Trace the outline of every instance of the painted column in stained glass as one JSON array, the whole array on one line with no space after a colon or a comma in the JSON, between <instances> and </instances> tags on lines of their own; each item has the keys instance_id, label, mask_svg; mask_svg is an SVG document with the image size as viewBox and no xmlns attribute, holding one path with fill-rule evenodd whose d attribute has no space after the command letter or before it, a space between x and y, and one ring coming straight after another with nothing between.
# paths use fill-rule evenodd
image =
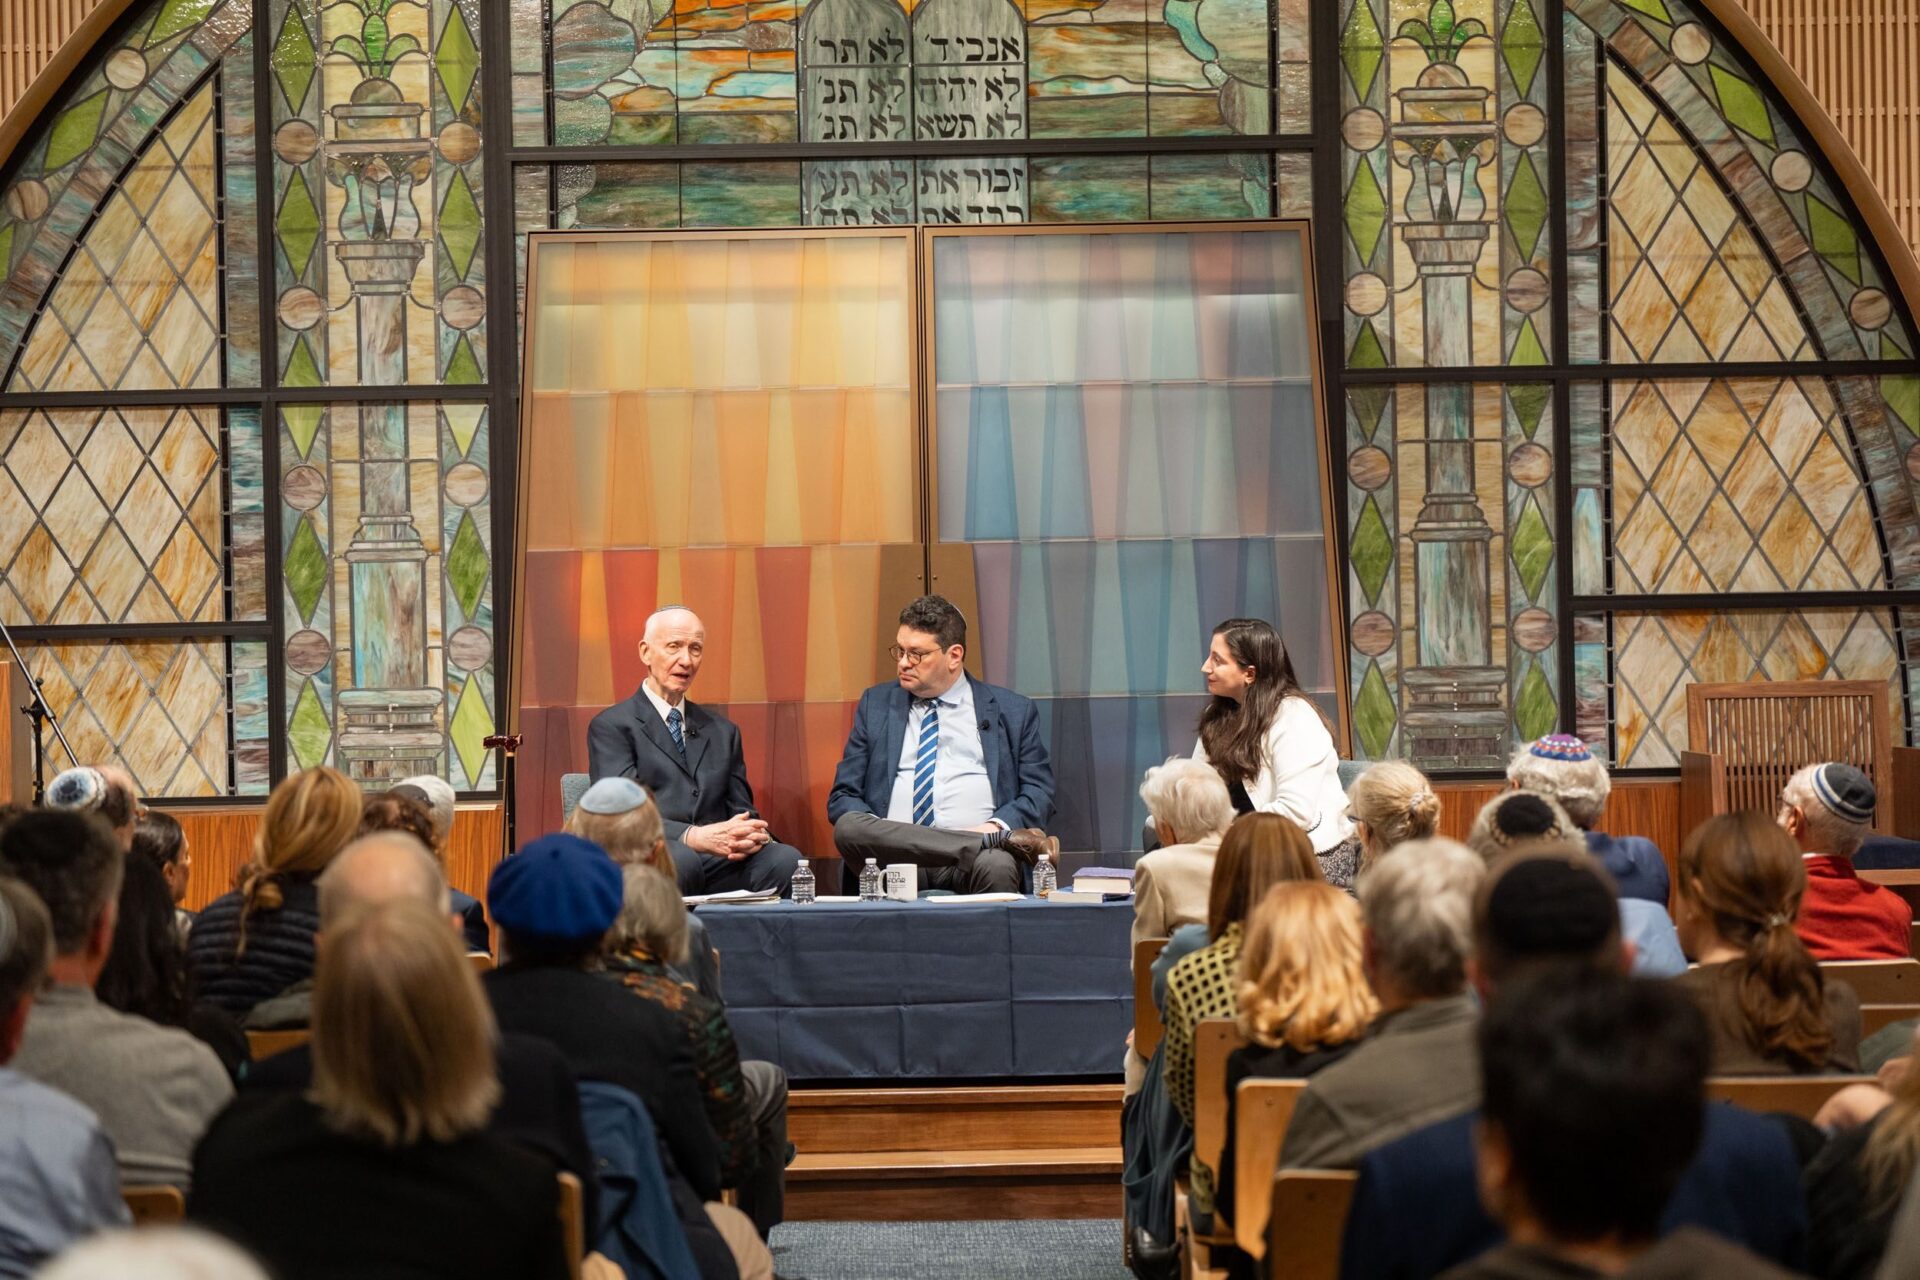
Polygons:
<instances>
[{"instance_id":1,"label":"painted column in stained glass","mask_svg":"<svg viewBox=\"0 0 1920 1280\"><path fill-rule=\"evenodd\" d=\"M913 126L908 18L896 0L820 0L809 6L799 22L800 128L802 142L910 140ZM915 218L913 165L908 161L847 159L803 163L804 220L811 225L909 224Z\"/></svg>"},{"instance_id":2,"label":"painted column in stained glass","mask_svg":"<svg viewBox=\"0 0 1920 1280\"><path fill-rule=\"evenodd\" d=\"M1026 32L1022 12L1008 0L925 0L914 12L911 23L914 133L920 139L983 140L1026 137ZM931 223L1019 222L1027 220L1027 161L1016 157L922 160L917 166L919 219Z\"/></svg>"}]
</instances>

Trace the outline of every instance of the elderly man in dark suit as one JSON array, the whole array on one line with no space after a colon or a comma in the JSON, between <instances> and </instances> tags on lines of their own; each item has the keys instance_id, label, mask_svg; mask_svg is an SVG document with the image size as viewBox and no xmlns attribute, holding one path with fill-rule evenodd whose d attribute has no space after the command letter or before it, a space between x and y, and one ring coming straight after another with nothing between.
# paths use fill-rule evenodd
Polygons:
<instances>
[{"instance_id":1,"label":"elderly man in dark suit","mask_svg":"<svg viewBox=\"0 0 1920 1280\"><path fill-rule=\"evenodd\" d=\"M1055 856L1058 843L1039 829L1052 817L1054 782L1034 703L1023 695L970 678L963 669L967 624L957 608L940 596L917 598L902 611L893 654L899 678L864 691L829 797L828 814L849 878L872 856L882 866L901 861L919 866L922 886L974 892L1020 892L1024 872L1042 853Z\"/></svg>"},{"instance_id":2,"label":"elderly man in dark suit","mask_svg":"<svg viewBox=\"0 0 1920 1280\"><path fill-rule=\"evenodd\" d=\"M660 811L682 893L712 893L742 888L786 892L801 853L775 840L755 810L738 728L725 718L686 699L704 656L705 627L691 610L673 605L654 613L646 623L638 652L649 673L634 696L596 715L589 727L589 768L592 778L628 777L648 787Z\"/></svg>"}]
</instances>

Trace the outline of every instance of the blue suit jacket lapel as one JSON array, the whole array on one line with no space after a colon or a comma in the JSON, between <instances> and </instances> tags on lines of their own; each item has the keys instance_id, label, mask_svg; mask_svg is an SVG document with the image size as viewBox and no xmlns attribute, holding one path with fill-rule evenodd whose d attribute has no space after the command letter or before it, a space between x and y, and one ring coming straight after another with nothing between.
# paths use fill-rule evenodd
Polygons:
<instances>
[{"instance_id":1,"label":"blue suit jacket lapel","mask_svg":"<svg viewBox=\"0 0 1920 1280\"><path fill-rule=\"evenodd\" d=\"M983 727L979 730L985 767L996 808L1007 801L1008 797L1003 797L1000 778L1002 740L1005 734L1004 719L997 700L989 686L969 676L976 712Z\"/></svg>"},{"instance_id":2,"label":"blue suit jacket lapel","mask_svg":"<svg viewBox=\"0 0 1920 1280\"><path fill-rule=\"evenodd\" d=\"M879 783L877 797L870 797L875 812L884 817L891 803L892 790L901 759L911 702L911 697L896 683L889 692L884 727L883 755L875 762L874 774Z\"/></svg>"}]
</instances>

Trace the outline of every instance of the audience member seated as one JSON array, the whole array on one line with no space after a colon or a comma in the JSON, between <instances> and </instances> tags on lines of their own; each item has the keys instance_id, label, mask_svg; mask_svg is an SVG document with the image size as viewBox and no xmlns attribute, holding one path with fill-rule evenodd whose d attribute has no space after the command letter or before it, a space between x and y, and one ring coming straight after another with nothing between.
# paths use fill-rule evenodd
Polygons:
<instances>
[{"instance_id":1,"label":"audience member seated","mask_svg":"<svg viewBox=\"0 0 1920 1280\"><path fill-rule=\"evenodd\" d=\"M1911 1070L1911 1059L1902 1059L1881 1072L1882 1086L1851 1085L1830 1099L1815 1122L1835 1132L1807 1168L1805 1180L1812 1227L1809 1273L1824 1280L1870 1280L1889 1248L1900 1203L1920 1181L1914 1175L1920 1155L1920 1071ZM1903 1278L1913 1272L1882 1267L1880 1275Z\"/></svg>"},{"instance_id":2,"label":"audience member seated","mask_svg":"<svg viewBox=\"0 0 1920 1280\"><path fill-rule=\"evenodd\" d=\"M425 843L444 871L456 812L456 792L450 783L436 774L407 777L390 789L390 794L413 800L425 808L431 821L431 833ZM491 953L492 947L489 924L484 908L477 899L461 890L449 888L453 911L460 917L465 941L471 953Z\"/></svg>"},{"instance_id":3,"label":"audience member seated","mask_svg":"<svg viewBox=\"0 0 1920 1280\"><path fill-rule=\"evenodd\" d=\"M1508 791L1487 802L1478 815L1467 842L1491 862L1503 855L1545 845L1582 844L1582 834L1554 799L1531 791ZM1629 946L1635 976L1672 977L1687 969L1676 930L1665 906L1641 898L1619 897L1617 909L1624 939Z\"/></svg>"},{"instance_id":4,"label":"audience member seated","mask_svg":"<svg viewBox=\"0 0 1920 1280\"><path fill-rule=\"evenodd\" d=\"M190 884L191 852L182 827L169 813L150 810L139 816L135 829L130 854L147 860L162 873L173 906L177 933L183 949L195 915L182 907Z\"/></svg>"},{"instance_id":5,"label":"audience member seated","mask_svg":"<svg viewBox=\"0 0 1920 1280\"><path fill-rule=\"evenodd\" d=\"M1364 1156L1342 1250L1342 1275L1353 1280L1426 1280L1503 1242L1504 1236L1475 1194L1473 1131L1479 1114L1471 1111L1420 1130ZM1576 841L1507 857L1493 867L1475 899L1473 980L1484 1000L1524 975L1548 968L1588 967L1618 973L1627 968L1612 885L1599 865ZM1786 1132L1777 1121L1724 1105L1710 1109L1703 1143L1664 1212L1662 1232L1695 1225L1721 1234L1785 1266L1796 1267L1805 1259L1806 1217L1799 1190L1799 1165Z\"/></svg>"},{"instance_id":6,"label":"audience member seated","mask_svg":"<svg viewBox=\"0 0 1920 1280\"><path fill-rule=\"evenodd\" d=\"M1475 1007L1467 986L1473 896L1486 869L1478 856L1456 842L1438 838L1401 844L1374 864L1360 883L1365 969L1381 1010L1370 1037L1344 1059L1314 1074L1298 1102L1284 1141L1280 1162L1287 1167L1346 1168L1372 1149L1417 1128L1470 1109L1479 1100L1473 1046Z\"/></svg>"},{"instance_id":7,"label":"audience member seated","mask_svg":"<svg viewBox=\"0 0 1920 1280\"><path fill-rule=\"evenodd\" d=\"M1234 1195L1236 1095L1240 1083L1252 1078L1303 1079L1347 1056L1360 1042L1380 1008L1363 969L1361 912L1352 897L1327 884L1300 882L1275 885L1254 910L1246 926L1239 981L1237 1023L1250 1042L1229 1056L1226 1075L1227 1137L1216 1179L1218 1205L1231 1213Z\"/></svg>"},{"instance_id":8,"label":"audience member seated","mask_svg":"<svg viewBox=\"0 0 1920 1280\"><path fill-rule=\"evenodd\" d=\"M1209 698L1201 712L1193 758L1210 763L1227 783L1237 812L1270 812L1293 820L1306 833L1327 881L1350 892L1360 856L1360 843L1347 814L1346 798L1338 776L1338 754L1328 719L1299 683L1284 642L1269 621L1235 617L1215 627L1201 668Z\"/></svg>"},{"instance_id":9,"label":"audience member seated","mask_svg":"<svg viewBox=\"0 0 1920 1280\"><path fill-rule=\"evenodd\" d=\"M1478 1179L1482 1197L1504 1226L1509 1242L1446 1273L1445 1280L1594 1280L1607 1275L1642 1280L1685 1276L1693 1280L1785 1280L1789 1273L1710 1233L1691 1227L1660 1237L1661 1217L1702 1139L1710 1045L1700 1015L1683 994L1667 985L1586 966L1525 975L1503 989L1491 1003L1478 1035L1485 1111L1478 1133Z\"/></svg>"},{"instance_id":10,"label":"audience member seated","mask_svg":"<svg viewBox=\"0 0 1920 1280\"><path fill-rule=\"evenodd\" d=\"M650 865L669 878L677 879L677 871L669 850L662 815L643 786L630 778L616 777L598 780L587 789L566 821L565 830L601 847L617 865ZM696 914L686 913L688 931L687 958L667 966L677 977L717 1004L724 1005L719 974L719 958L709 939L705 923Z\"/></svg>"},{"instance_id":11,"label":"audience member seated","mask_svg":"<svg viewBox=\"0 0 1920 1280\"><path fill-rule=\"evenodd\" d=\"M1585 741L1570 734L1548 735L1520 748L1510 760L1506 777L1514 789L1542 794L1556 801L1584 838L1587 848L1605 867L1622 897L1644 899L1665 908L1669 902L1670 876L1662 853L1652 841L1638 835L1610 835L1595 829L1604 814L1611 784L1606 766L1592 754Z\"/></svg>"},{"instance_id":12,"label":"audience member seated","mask_svg":"<svg viewBox=\"0 0 1920 1280\"><path fill-rule=\"evenodd\" d=\"M46 909L25 883L0 877L0 1277L27 1277L43 1261L92 1232L128 1221L113 1150L94 1113L72 1099L5 1066L18 1051L36 994L45 980L53 955L52 926Z\"/></svg>"},{"instance_id":13,"label":"audience member seated","mask_svg":"<svg viewBox=\"0 0 1920 1280\"><path fill-rule=\"evenodd\" d=\"M136 785L126 770L113 766L79 766L62 772L48 784L45 794L45 808L91 814L106 822L123 854L131 850L137 821L145 811L139 802Z\"/></svg>"},{"instance_id":14,"label":"audience member seated","mask_svg":"<svg viewBox=\"0 0 1920 1280\"><path fill-rule=\"evenodd\" d=\"M239 1024L224 1010L195 1002L185 949L177 927L173 900L162 872L138 852L136 836L136 852L125 860L112 945L94 989L98 1000L110 1008L190 1032L213 1050L230 1076L237 1079L250 1057L247 1039Z\"/></svg>"},{"instance_id":15,"label":"audience member seated","mask_svg":"<svg viewBox=\"0 0 1920 1280\"><path fill-rule=\"evenodd\" d=\"M99 819L71 812L43 811L23 815L0 830L0 871L23 880L48 908L55 950L46 985L36 1000L12 1066L17 1072L68 1094L93 1111L113 1144L124 1182L187 1185L193 1148L211 1119L233 1095L233 1085L212 1050L186 1032L111 1009L97 1000L93 989L105 965L113 938L119 885L125 854L109 828Z\"/></svg>"},{"instance_id":16,"label":"audience member seated","mask_svg":"<svg viewBox=\"0 0 1920 1280\"><path fill-rule=\"evenodd\" d=\"M587 1220L592 1223L597 1199L595 1164L581 1123L580 1100L572 1072L558 1050L542 1039L502 1032L495 1040L494 1053L502 1094L487 1123L491 1134L530 1148L581 1179ZM354 840L333 861L319 879L320 938L355 913L397 901L412 901L449 920L457 934L460 927L440 865L417 839L400 831L382 831ZM282 1052L253 1065L242 1084L242 1092L279 1089L306 1091L312 1082L313 1062L310 1043Z\"/></svg>"},{"instance_id":17,"label":"audience member seated","mask_svg":"<svg viewBox=\"0 0 1920 1280\"><path fill-rule=\"evenodd\" d=\"M501 1092L492 1050L493 1023L472 967L443 915L413 902L399 901L357 912L328 930L315 978L312 1089L245 1093L215 1121L196 1153L189 1217L248 1247L283 1280L330 1280L379 1275L447 1275L469 1280L560 1280L571 1273L559 1219L556 1168L549 1160L484 1132Z\"/></svg>"},{"instance_id":18,"label":"audience member seated","mask_svg":"<svg viewBox=\"0 0 1920 1280\"><path fill-rule=\"evenodd\" d=\"M1245 920L1251 909L1276 884L1289 881L1322 881L1321 866L1303 832L1292 820L1275 814L1253 813L1236 818L1223 839L1210 889L1205 945L1180 958L1167 972L1163 1014L1164 1073L1170 1099L1190 1128L1194 1117L1193 1032L1201 1020L1234 1018L1238 1011L1238 978ZM1192 938L1193 925L1179 931L1184 942Z\"/></svg>"},{"instance_id":19,"label":"audience member seated","mask_svg":"<svg viewBox=\"0 0 1920 1280\"><path fill-rule=\"evenodd\" d=\"M256 1006L313 977L315 931L318 925L316 877L358 830L363 802L360 788L342 773L323 766L304 770L283 781L270 796L264 815L256 864L248 869L241 889L219 897L200 913L189 936L189 952L202 999L243 1017Z\"/></svg>"},{"instance_id":20,"label":"audience member seated","mask_svg":"<svg viewBox=\"0 0 1920 1280\"><path fill-rule=\"evenodd\" d=\"M687 914L675 879L645 864L629 864L623 868L623 908L607 939L605 970L632 992L670 1012L680 1024L691 1050L709 1121L719 1143L722 1186L738 1189L738 1206L751 1217L763 1240L783 1218L788 1088L785 1073L771 1062L742 1060L722 1007L708 1000L668 971L668 962L685 960Z\"/></svg>"},{"instance_id":21,"label":"audience member seated","mask_svg":"<svg viewBox=\"0 0 1920 1280\"><path fill-rule=\"evenodd\" d=\"M768 1256L748 1218L718 1201L721 1184L719 1146L705 1110L691 1048L676 1017L662 1006L634 997L597 971L603 941L623 907L622 871L596 845L574 836L556 833L534 841L496 867L489 880L487 906L499 932L502 964L482 981L502 1030L545 1039L559 1049L580 1082L599 1082L627 1090L643 1101L661 1140L661 1153L682 1225L704 1276L762 1268Z\"/></svg>"},{"instance_id":22,"label":"audience member seated","mask_svg":"<svg viewBox=\"0 0 1920 1280\"><path fill-rule=\"evenodd\" d=\"M1858 1071L1862 1022L1859 997L1845 981L1826 980L1792 928L1808 878L1794 841L1763 813L1744 812L1713 816L1687 837L1678 866L1677 922L1683 947L1698 966L1675 978L1698 1000L1712 1033L1715 1075L1768 1075Z\"/></svg>"},{"instance_id":23,"label":"audience member seated","mask_svg":"<svg viewBox=\"0 0 1920 1280\"><path fill-rule=\"evenodd\" d=\"M1414 766L1402 761L1387 761L1370 766L1348 789L1349 812L1361 845L1359 868L1362 872L1385 852L1406 841L1429 838L1435 833L1441 812L1440 803L1427 778Z\"/></svg>"},{"instance_id":24,"label":"audience member seated","mask_svg":"<svg viewBox=\"0 0 1920 1280\"><path fill-rule=\"evenodd\" d=\"M1841 763L1809 765L1792 775L1784 787L1778 820L1803 853L1808 882L1796 924L1797 933L1817 961L1831 961L1908 958L1911 950L1912 908L1895 892L1860 879L1850 860L1869 832L1877 801L1873 783L1860 769Z\"/></svg>"},{"instance_id":25,"label":"audience member seated","mask_svg":"<svg viewBox=\"0 0 1920 1280\"><path fill-rule=\"evenodd\" d=\"M58 1261L37 1273L37 1280L207 1280L270 1280L265 1271L243 1251L229 1242L195 1227L154 1225L135 1230L117 1230L98 1235L62 1254Z\"/></svg>"},{"instance_id":26,"label":"audience member seated","mask_svg":"<svg viewBox=\"0 0 1920 1280\"><path fill-rule=\"evenodd\" d=\"M1209 764L1186 757L1175 757L1148 770L1139 791L1160 846L1142 855L1134 867L1134 916L1132 942L1169 935L1175 927L1204 922L1215 860L1223 835L1236 816L1225 783Z\"/></svg>"}]
</instances>

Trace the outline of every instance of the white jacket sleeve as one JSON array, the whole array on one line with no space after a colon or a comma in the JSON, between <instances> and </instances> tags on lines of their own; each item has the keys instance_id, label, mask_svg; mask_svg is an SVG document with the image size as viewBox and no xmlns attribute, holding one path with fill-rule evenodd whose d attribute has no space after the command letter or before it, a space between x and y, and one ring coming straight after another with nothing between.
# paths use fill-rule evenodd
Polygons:
<instances>
[{"instance_id":1,"label":"white jacket sleeve","mask_svg":"<svg viewBox=\"0 0 1920 1280\"><path fill-rule=\"evenodd\" d=\"M1295 821L1310 837L1326 817L1321 800L1322 780L1329 761L1336 754L1331 735L1311 705L1300 697L1286 698L1268 731L1265 768L1246 787L1255 811L1276 813Z\"/></svg>"}]
</instances>

